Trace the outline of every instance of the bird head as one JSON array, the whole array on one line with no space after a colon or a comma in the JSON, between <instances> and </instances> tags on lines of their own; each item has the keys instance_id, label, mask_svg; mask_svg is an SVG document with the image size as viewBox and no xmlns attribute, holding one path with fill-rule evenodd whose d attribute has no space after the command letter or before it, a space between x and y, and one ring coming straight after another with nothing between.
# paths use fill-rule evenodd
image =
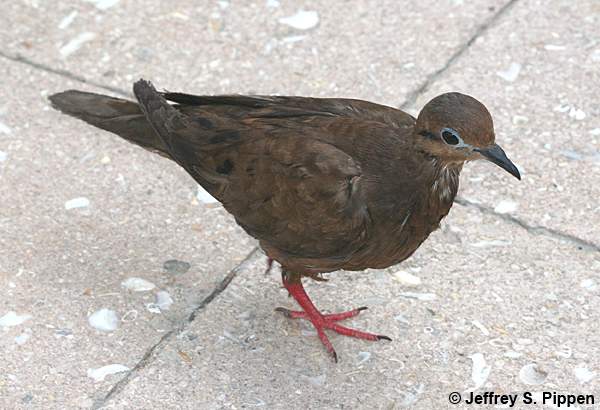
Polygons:
<instances>
[{"instance_id":1,"label":"bird head","mask_svg":"<svg viewBox=\"0 0 600 410\"><path fill-rule=\"evenodd\" d=\"M428 102L421 111L417 119L415 130L417 143L423 150L437 159L447 164L456 163L480 159L485 159L499 166L520 180L520 173L514 164L510 161L501 147L495 143L495 137L492 117L484 105L474 98L460 93L453 92L440 95Z\"/></svg>"}]
</instances>

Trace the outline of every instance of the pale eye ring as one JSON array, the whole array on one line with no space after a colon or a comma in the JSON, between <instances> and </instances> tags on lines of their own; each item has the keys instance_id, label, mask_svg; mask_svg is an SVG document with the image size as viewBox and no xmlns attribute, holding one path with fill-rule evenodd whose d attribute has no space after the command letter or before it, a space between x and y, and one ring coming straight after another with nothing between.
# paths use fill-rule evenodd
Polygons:
<instances>
[{"instance_id":1,"label":"pale eye ring","mask_svg":"<svg viewBox=\"0 0 600 410\"><path fill-rule=\"evenodd\" d=\"M456 146L463 146L465 145L462 139L458 133L458 132L451 128L442 128L440 134L442 139L447 145Z\"/></svg>"}]
</instances>

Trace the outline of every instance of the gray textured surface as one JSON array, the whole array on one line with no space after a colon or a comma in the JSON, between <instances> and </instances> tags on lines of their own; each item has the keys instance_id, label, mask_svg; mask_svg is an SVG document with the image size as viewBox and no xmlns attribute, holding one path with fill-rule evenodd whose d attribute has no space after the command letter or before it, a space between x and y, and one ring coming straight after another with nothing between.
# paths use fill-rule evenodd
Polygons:
<instances>
[{"instance_id":1,"label":"gray textured surface","mask_svg":"<svg viewBox=\"0 0 600 410\"><path fill-rule=\"evenodd\" d=\"M482 354L491 372L478 391L594 393L599 404L600 342L596 327L600 317L600 187L600 108L596 96L600 81L600 8L596 1L517 1L369 2L194 2L122 1L102 11L89 2L46 2L27 0L0 5L0 73L2 77L0 119L0 317L11 311L32 317L18 326L0 328L0 348L3 352L0 379L0 408L414 408L419 409L460 408L447 404L448 393L473 389L473 359ZM432 96L451 89L470 93L486 103L494 116L498 140L525 172L520 183L487 164L468 164L461 178L461 204L455 206L443 225L410 260L389 270L332 274L328 283L307 283L308 292L325 312L366 305L371 308L349 323L359 328L389 335L395 341L372 343L331 336L341 360L333 365L308 323L286 320L273 311L274 306L296 307L281 288L277 271L263 276L264 258L256 253L232 275L225 276L251 252L255 244L218 205L206 205L195 199L196 183L172 163L51 110L44 96L68 88L129 90L131 81L144 75L159 87L198 93L246 92L358 97L417 110ZM125 318L114 332L99 332L88 325L87 315L106 306ZM295 30L277 21L301 9L318 11L319 25L309 30ZM112 363L133 368L96 383L86 371ZM526 385L519 376L520 369L534 362L547 376L540 385ZM156 314L148 310L158 290L168 291L174 301L170 309ZM129 277L145 278L158 288L135 293L120 286ZM59 52L69 41L88 31L96 36L66 57ZM189 271L176 273L162 268L171 258L190 263ZM400 269L417 276L422 283L412 287L395 279ZM66 210L64 202L82 196L91 202L87 208ZM493 210L504 200L517 208L501 215ZM407 292L436 295L432 301L406 297ZM72 24L58 28L65 17L76 11ZM584 382L580 368L593 372Z\"/></svg>"}]
</instances>

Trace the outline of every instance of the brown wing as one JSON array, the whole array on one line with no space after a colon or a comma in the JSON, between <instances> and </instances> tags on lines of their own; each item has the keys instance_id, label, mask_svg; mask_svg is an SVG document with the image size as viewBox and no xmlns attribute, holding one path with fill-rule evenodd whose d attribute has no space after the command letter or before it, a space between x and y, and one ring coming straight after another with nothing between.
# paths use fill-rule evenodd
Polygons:
<instances>
[{"instance_id":1,"label":"brown wing","mask_svg":"<svg viewBox=\"0 0 600 410\"><path fill-rule=\"evenodd\" d=\"M220 198L225 206L245 230L268 246L290 255L310 258L342 256L352 252L368 234L370 221L367 208L362 196L360 180L361 176L360 166L348 155L331 145L314 139L279 136L268 136L262 139L241 145L239 150L223 152L232 165L228 183Z\"/></svg>"},{"instance_id":2,"label":"brown wing","mask_svg":"<svg viewBox=\"0 0 600 410\"><path fill-rule=\"evenodd\" d=\"M233 95L211 96L198 96L189 94L165 92L161 94L168 100L186 106L202 108L206 110L235 118L244 118L250 116L257 118L271 118L275 119L298 118L314 116L345 117L378 122L395 127L412 126L415 120L412 116L395 108L362 100L342 98L317 98L290 96L255 96Z\"/></svg>"}]
</instances>

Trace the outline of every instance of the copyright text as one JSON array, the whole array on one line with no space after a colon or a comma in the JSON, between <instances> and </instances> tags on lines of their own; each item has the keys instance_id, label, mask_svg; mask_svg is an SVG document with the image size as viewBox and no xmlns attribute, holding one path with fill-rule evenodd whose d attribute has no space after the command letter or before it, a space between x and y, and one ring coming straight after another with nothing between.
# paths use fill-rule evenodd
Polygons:
<instances>
[{"instance_id":1,"label":"copyright text","mask_svg":"<svg viewBox=\"0 0 600 410\"><path fill-rule=\"evenodd\" d=\"M518 404L531 405L541 404L542 405L552 405L558 408L567 408L577 405L595 405L595 397L591 394L568 394L548 391L536 393L529 392L517 393L496 393L492 391L486 392L467 392L462 394L458 392L453 392L449 394L448 399L451 404L456 404L463 403L469 405L507 405L510 409Z\"/></svg>"}]
</instances>

